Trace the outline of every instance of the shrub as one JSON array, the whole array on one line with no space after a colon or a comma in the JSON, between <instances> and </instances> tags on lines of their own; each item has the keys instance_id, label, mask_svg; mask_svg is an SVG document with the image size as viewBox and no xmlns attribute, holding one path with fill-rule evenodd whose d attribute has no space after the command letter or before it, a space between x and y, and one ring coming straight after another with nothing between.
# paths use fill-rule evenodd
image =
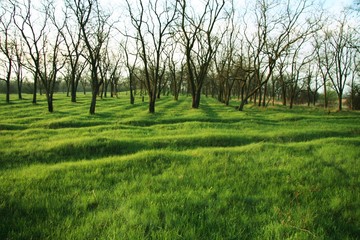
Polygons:
<instances>
[{"instance_id":1,"label":"shrub","mask_svg":"<svg viewBox=\"0 0 360 240\"><path fill-rule=\"evenodd\" d=\"M360 110L360 84L356 84L352 89L349 95L346 100L346 103L350 109L355 110Z\"/></svg>"}]
</instances>

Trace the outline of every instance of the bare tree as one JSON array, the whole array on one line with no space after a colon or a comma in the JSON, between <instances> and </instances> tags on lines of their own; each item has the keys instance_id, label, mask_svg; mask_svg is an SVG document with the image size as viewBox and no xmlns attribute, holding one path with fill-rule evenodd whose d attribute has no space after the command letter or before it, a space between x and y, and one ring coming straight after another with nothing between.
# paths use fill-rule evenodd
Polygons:
<instances>
[{"instance_id":1,"label":"bare tree","mask_svg":"<svg viewBox=\"0 0 360 240\"><path fill-rule=\"evenodd\" d=\"M55 19L54 15L55 9L54 1L47 1L42 4L42 9L36 13L43 18L39 29L36 22L34 22L32 12L34 9L30 0L23 5L18 7L19 11L14 18L16 26L17 26L27 47L30 58L28 69L33 72L35 80L34 81L34 89L36 89L37 80L40 80L44 88L47 100L49 112L53 112L53 96L55 84L59 70L64 66L63 61L59 61L61 38L59 31L52 32L54 35L51 34L51 26L48 21L50 18L54 24ZM34 94L33 103L36 103L36 90L34 90ZM17 23L17 19L21 19L21 23ZM21 11L25 11L24 16Z\"/></svg>"},{"instance_id":2,"label":"bare tree","mask_svg":"<svg viewBox=\"0 0 360 240\"><path fill-rule=\"evenodd\" d=\"M23 74L23 70L24 52L24 45L22 40L16 39L15 48L15 56L16 54L14 69L16 75L16 79L18 92L18 97L19 99L23 99L22 96L22 92L23 78L24 80Z\"/></svg>"},{"instance_id":3,"label":"bare tree","mask_svg":"<svg viewBox=\"0 0 360 240\"><path fill-rule=\"evenodd\" d=\"M305 81L305 76L303 75L304 71L304 67L311 62L312 53L305 55L302 53L303 49L303 44L307 41L306 37L302 38L298 43L293 45L293 51L290 55L290 63L289 80L290 80L288 84L289 88L290 104L289 103L290 109L294 107L293 106L295 99L298 94L303 88ZM301 88L300 86L301 83Z\"/></svg>"},{"instance_id":4,"label":"bare tree","mask_svg":"<svg viewBox=\"0 0 360 240\"><path fill-rule=\"evenodd\" d=\"M50 41L45 35L43 39L43 45L46 47L43 47L41 52L43 60L42 65L43 65L41 69L39 69L39 77L45 89L45 92L48 104L48 111L53 113L53 99L54 89L58 74L60 70L64 65L65 61L59 59L60 55L60 45L62 41L60 34L60 32L57 32L54 39ZM51 42L54 44L49 43Z\"/></svg>"},{"instance_id":5,"label":"bare tree","mask_svg":"<svg viewBox=\"0 0 360 240\"><path fill-rule=\"evenodd\" d=\"M184 61L184 57L182 58L178 56L178 51L177 53L178 48L177 39L175 38L172 40L174 41L167 53L167 62L168 76L170 80L170 87L175 101L178 101L184 78L184 70L185 66Z\"/></svg>"},{"instance_id":6,"label":"bare tree","mask_svg":"<svg viewBox=\"0 0 360 240\"><path fill-rule=\"evenodd\" d=\"M103 83L103 78L99 77L99 69L100 63L102 59L103 49L109 37L110 32L112 25L107 22L110 20L110 15L104 13L100 7L98 0L67 0L67 5L71 10L75 16L81 32L81 37L86 47L87 52L85 55L85 57L90 66L91 74L92 100L91 101L89 113L91 114L95 114L96 100L100 90L100 87Z\"/></svg>"},{"instance_id":7,"label":"bare tree","mask_svg":"<svg viewBox=\"0 0 360 240\"><path fill-rule=\"evenodd\" d=\"M221 36L215 36L214 33L218 28L216 24L222 16L221 14L225 5L225 0L212 0L206 1L199 15L196 14L197 10L195 10L190 6L190 2L185 0L178 0L180 6L181 22L181 27L183 50L186 57L188 80L189 81L192 98L192 108L199 108L202 89L212 61L215 53L221 41Z\"/></svg>"},{"instance_id":8,"label":"bare tree","mask_svg":"<svg viewBox=\"0 0 360 240\"><path fill-rule=\"evenodd\" d=\"M169 33L170 27L176 16L176 4L172 6L166 1L160 2L159 0L149 1L138 0L135 4L126 0L131 22L135 32L135 36L132 36L138 43L139 56L142 61L142 63L145 75L145 81L144 81L149 97L149 113L155 113L155 104L159 87L158 85L162 78L164 73L164 49L166 48L170 35Z\"/></svg>"},{"instance_id":9,"label":"bare tree","mask_svg":"<svg viewBox=\"0 0 360 240\"><path fill-rule=\"evenodd\" d=\"M2 3L0 10L0 54L4 55L6 59L0 59L3 63L5 70L5 74L4 79L0 77L0 81L1 80L5 81L6 85L6 102L9 103L10 101L10 89L11 73L12 75L14 61L16 42L14 38L14 32L12 32L13 18L15 14L15 10L14 6L12 6L6 3Z\"/></svg>"},{"instance_id":10,"label":"bare tree","mask_svg":"<svg viewBox=\"0 0 360 240\"><path fill-rule=\"evenodd\" d=\"M307 68L305 79L306 77L306 83L308 102L308 106L312 105L310 104L312 103L314 107L316 105L317 97L319 89L323 86L321 82L319 82L319 76L321 76L320 71L316 63L316 52L315 54L312 58L310 63L308 65L308 70Z\"/></svg>"},{"instance_id":11,"label":"bare tree","mask_svg":"<svg viewBox=\"0 0 360 240\"><path fill-rule=\"evenodd\" d=\"M339 25L337 31L332 31L328 32L329 36L329 40L331 48L331 56L333 59L333 71L330 72L329 77L333 87L337 94L338 98L338 110L341 111L342 109L342 102L344 90L347 82L352 71L353 58L355 51L352 49L351 44L353 36L351 32L351 28L347 27L347 20L345 16L338 22Z\"/></svg>"},{"instance_id":12,"label":"bare tree","mask_svg":"<svg viewBox=\"0 0 360 240\"><path fill-rule=\"evenodd\" d=\"M109 49L108 43L109 45L109 39L107 39L106 43L105 43L103 52L101 56L101 60L99 63L99 76L101 79L102 85L101 83L99 95L101 98L102 99L103 97L107 97L107 93L108 87L110 83L110 74L111 68L110 70L111 65Z\"/></svg>"},{"instance_id":13,"label":"bare tree","mask_svg":"<svg viewBox=\"0 0 360 240\"><path fill-rule=\"evenodd\" d=\"M68 12L71 7L71 2L68 0L65 1L64 17L64 21L63 25L55 24L62 37L66 48L66 52L65 54L68 67L68 76L65 76L68 78L70 91L71 91L71 102L76 102L76 95L79 82L82 74L86 67L86 61L81 61L84 50L84 45L81 36L82 33L79 24L76 24L77 20L76 16L72 15Z\"/></svg>"},{"instance_id":14,"label":"bare tree","mask_svg":"<svg viewBox=\"0 0 360 240\"><path fill-rule=\"evenodd\" d=\"M245 27L244 36L248 44L253 51L251 59L252 64L253 76L249 79L253 79L253 88L245 94L244 100L240 102L239 111L243 110L244 105L248 99L259 91L265 86L272 77L275 68L281 56L288 51L291 46L319 29L319 18L316 18L308 12L312 3L306 0L288 1L257 0L255 6L255 13L254 11L256 31L252 33L249 30L249 24L245 23ZM245 14L244 19L247 19Z\"/></svg>"},{"instance_id":15,"label":"bare tree","mask_svg":"<svg viewBox=\"0 0 360 240\"><path fill-rule=\"evenodd\" d=\"M110 83L110 89L111 97L114 97L114 95L118 96L118 92L117 87L119 83L121 68L120 63L122 56L123 58L122 54L114 54L112 51L110 58L114 60L112 61L110 61L109 72L109 77L108 86Z\"/></svg>"},{"instance_id":16,"label":"bare tree","mask_svg":"<svg viewBox=\"0 0 360 240\"><path fill-rule=\"evenodd\" d=\"M126 38L125 41L120 43L120 47L121 47L124 53L124 63L126 67L128 73L129 83L130 100L130 104L134 104L135 102L134 91L136 86L135 82L137 77L135 72L139 54L138 54L137 50L134 54L130 53L129 48L130 50L129 43L129 38Z\"/></svg>"},{"instance_id":17,"label":"bare tree","mask_svg":"<svg viewBox=\"0 0 360 240\"><path fill-rule=\"evenodd\" d=\"M323 81L322 83L324 95L324 109L328 108L328 97L327 92L328 92L327 88L327 84L329 76L329 72L333 65L333 60L332 62L330 57L329 50L329 45L326 34L322 34L324 35L323 37L321 33L316 33L314 39L314 46L313 46L316 53L316 56L317 66L319 70L321 77Z\"/></svg>"},{"instance_id":18,"label":"bare tree","mask_svg":"<svg viewBox=\"0 0 360 240\"><path fill-rule=\"evenodd\" d=\"M223 39L222 43L215 54L214 61L217 74L217 78L219 86L218 100L228 106L230 100L233 87L235 83L239 78L239 74L243 73L244 68L243 63L242 51L237 49L236 46L242 46L242 43L238 41L239 39L239 27L235 25L235 14L234 7L232 7L228 20L226 30Z\"/></svg>"},{"instance_id":19,"label":"bare tree","mask_svg":"<svg viewBox=\"0 0 360 240\"><path fill-rule=\"evenodd\" d=\"M14 23L18 29L27 48L27 53L30 58L27 62L28 62L28 66L24 65L32 73L34 78L33 85L33 104L36 104L37 98L37 92L38 82L40 74L41 64L41 51L44 46L40 45L42 44L41 40L42 40L45 34L45 29L47 25L48 21L48 12L44 14L38 14L43 17L41 19L33 17L33 9L31 0L28 0L22 4L16 2L12 2L12 4L15 9L16 13L14 16Z\"/></svg>"}]
</instances>

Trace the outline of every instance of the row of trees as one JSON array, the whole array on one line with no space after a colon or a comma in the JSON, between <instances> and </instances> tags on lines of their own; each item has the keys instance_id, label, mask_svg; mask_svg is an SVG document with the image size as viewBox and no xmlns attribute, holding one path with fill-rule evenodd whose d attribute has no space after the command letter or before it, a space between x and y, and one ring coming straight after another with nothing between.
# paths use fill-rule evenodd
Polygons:
<instances>
[{"instance_id":1,"label":"row of trees","mask_svg":"<svg viewBox=\"0 0 360 240\"><path fill-rule=\"evenodd\" d=\"M124 4L110 7L97 0L43 0L41 4L27 0L1 0L0 19L0 71L4 73L0 77L6 84L6 102L10 101L10 84L13 78L17 84L20 99L23 79L31 74L33 81L33 103L36 103L39 82L44 89L48 104L48 111L53 112L53 95L56 82L63 78L69 86L72 102L76 102L76 96L79 84L89 77L92 91L92 99L89 112L94 115L97 97L109 90L113 96L121 79L126 76L131 105L135 102L134 93L136 89L146 92L149 99L149 112L154 113L156 100L165 91L172 92L176 101L181 91L191 94L193 108L199 108L202 94L210 94L228 106L231 97L237 96L240 100L239 111L251 100L260 106L266 106L280 98L283 104L292 107L297 97L305 91L309 102L315 102L319 90L323 91L327 108L327 94L329 86L337 93L339 110L342 110L342 100L347 84L352 90L356 88L359 59L359 37L356 10L339 13L336 17L330 15L319 6L308 0L256 0L247 5L235 1L215 0L197 1L175 0L126 0Z\"/></svg>"}]
</instances>

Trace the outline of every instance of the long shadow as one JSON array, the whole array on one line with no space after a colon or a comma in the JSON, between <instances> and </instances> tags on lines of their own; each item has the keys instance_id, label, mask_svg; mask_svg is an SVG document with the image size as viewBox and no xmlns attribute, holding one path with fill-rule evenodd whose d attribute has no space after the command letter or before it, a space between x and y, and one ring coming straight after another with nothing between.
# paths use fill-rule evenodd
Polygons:
<instances>
[{"instance_id":1,"label":"long shadow","mask_svg":"<svg viewBox=\"0 0 360 240\"><path fill-rule=\"evenodd\" d=\"M219 117L218 112L220 111L215 111L214 106L211 106L209 103L208 99L205 97L203 97L203 103L200 107L208 118L211 119L218 119Z\"/></svg>"}]
</instances>

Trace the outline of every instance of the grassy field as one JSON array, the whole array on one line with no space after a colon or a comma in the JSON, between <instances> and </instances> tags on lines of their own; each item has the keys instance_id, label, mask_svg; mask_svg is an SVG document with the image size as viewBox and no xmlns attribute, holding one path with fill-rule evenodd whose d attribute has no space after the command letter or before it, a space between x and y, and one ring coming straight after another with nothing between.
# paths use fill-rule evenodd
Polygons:
<instances>
[{"instance_id":1,"label":"grassy field","mask_svg":"<svg viewBox=\"0 0 360 240\"><path fill-rule=\"evenodd\" d=\"M360 112L327 112L321 109L297 107L292 110L279 106L264 109L248 106L244 112L237 112L233 107L226 107L212 99L203 97L200 110L191 109L191 98L183 96L177 103L169 97L164 97L156 103L156 114L147 114L147 104L137 99L136 105L130 106L128 96L120 95L119 99L99 99L95 117L88 114L90 96L79 95L78 103L72 104L64 95L56 94L54 104L54 114L48 113L45 99L41 96L37 105L31 105L31 95L26 95L27 100L15 100L7 106L4 95L0 95L0 239L351 239L360 239Z\"/></svg>"}]
</instances>

